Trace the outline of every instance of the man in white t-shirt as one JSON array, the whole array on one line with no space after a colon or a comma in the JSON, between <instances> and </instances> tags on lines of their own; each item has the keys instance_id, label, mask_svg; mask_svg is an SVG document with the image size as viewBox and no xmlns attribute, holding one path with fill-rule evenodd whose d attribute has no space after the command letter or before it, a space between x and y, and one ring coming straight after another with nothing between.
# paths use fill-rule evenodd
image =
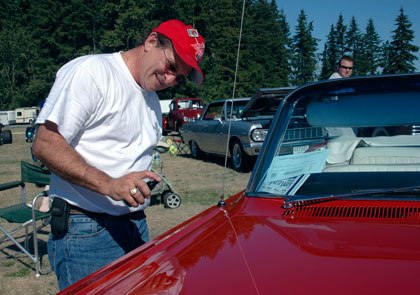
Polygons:
<instances>
[{"instance_id":1,"label":"man in white t-shirt","mask_svg":"<svg viewBox=\"0 0 420 295\"><path fill-rule=\"evenodd\" d=\"M349 54L344 54L340 59L337 65L337 72L335 72L328 78L331 79L347 78L351 76L353 72L353 59L351 55ZM354 138L356 136L353 128L332 127L328 127L327 130L328 134L330 138L336 138L340 136L346 136L350 138Z\"/></svg>"},{"instance_id":2,"label":"man in white t-shirt","mask_svg":"<svg viewBox=\"0 0 420 295\"><path fill-rule=\"evenodd\" d=\"M125 52L85 56L70 61L57 72L56 80L37 120L37 134L33 147L34 155L52 171L50 194L55 196L52 208L52 231L48 243L49 260L57 276L61 290L141 245L149 239L146 220L143 209L149 205L151 192L146 183L151 180L160 181L160 177L150 171L153 148L157 145L162 133L160 104L156 92L178 84L186 76L199 85L203 82L203 74L199 66L205 47L205 40L193 27L176 20L171 20L162 23L151 32L141 45Z\"/></svg>"}]
</instances>

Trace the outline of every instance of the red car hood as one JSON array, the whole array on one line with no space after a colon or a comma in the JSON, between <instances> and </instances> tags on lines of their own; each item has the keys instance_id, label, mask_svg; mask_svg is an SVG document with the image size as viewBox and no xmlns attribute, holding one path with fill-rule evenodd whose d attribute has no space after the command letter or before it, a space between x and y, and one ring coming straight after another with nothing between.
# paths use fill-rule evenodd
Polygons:
<instances>
[{"instance_id":1,"label":"red car hood","mask_svg":"<svg viewBox=\"0 0 420 295\"><path fill-rule=\"evenodd\" d=\"M257 294L400 294L412 292L418 288L417 281L420 269L420 206L417 202L335 201L300 208L294 211L287 211L281 207L283 200L245 197L239 194L230 199L222 209L213 207L84 279L64 290L63 294Z\"/></svg>"}]
</instances>

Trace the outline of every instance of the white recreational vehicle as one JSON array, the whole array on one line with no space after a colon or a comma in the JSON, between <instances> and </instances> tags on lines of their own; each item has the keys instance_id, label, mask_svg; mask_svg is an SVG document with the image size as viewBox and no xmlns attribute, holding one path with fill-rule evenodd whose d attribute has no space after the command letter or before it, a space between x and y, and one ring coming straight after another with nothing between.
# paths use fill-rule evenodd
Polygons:
<instances>
[{"instance_id":1,"label":"white recreational vehicle","mask_svg":"<svg viewBox=\"0 0 420 295\"><path fill-rule=\"evenodd\" d=\"M0 111L0 123L4 125L5 126L13 124L16 124L16 113L13 109L13 111Z\"/></svg>"},{"instance_id":2,"label":"white recreational vehicle","mask_svg":"<svg viewBox=\"0 0 420 295\"><path fill-rule=\"evenodd\" d=\"M40 110L40 108L35 106L31 107L15 108L16 116L16 122L17 124L28 123L34 122Z\"/></svg>"}]
</instances>

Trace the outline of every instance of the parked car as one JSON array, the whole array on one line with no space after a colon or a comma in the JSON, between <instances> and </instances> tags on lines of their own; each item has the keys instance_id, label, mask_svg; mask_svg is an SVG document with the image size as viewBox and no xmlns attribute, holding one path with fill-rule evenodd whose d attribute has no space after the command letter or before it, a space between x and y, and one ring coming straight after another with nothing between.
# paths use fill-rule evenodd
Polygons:
<instances>
[{"instance_id":1,"label":"parked car","mask_svg":"<svg viewBox=\"0 0 420 295\"><path fill-rule=\"evenodd\" d=\"M323 81L301 87L288 95L281 103L262 148L246 189L181 224L66 289L62 294L335 294L416 294L420 261L420 135L404 135L373 137L357 137L353 128L414 125L420 124L420 74L405 75L373 76Z\"/></svg>"},{"instance_id":2,"label":"parked car","mask_svg":"<svg viewBox=\"0 0 420 295\"><path fill-rule=\"evenodd\" d=\"M229 99L220 100L209 103L205 108L201 117L193 123L184 126L181 130L181 134L183 141L189 145L192 157L197 158L201 158L205 153L218 155L223 157L227 154L231 159L233 169L240 171L248 171L258 155L272 120L281 100L294 88L290 87L283 87L281 88L271 88L261 89L251 98Z\"/></svg>"},{"instance_id":3,"label":"parked car","mask_svg":"<svg viewBox=\"0 0 420 295\"><path fill-rule=\"evenodd\" d=\"M3 130L4 125L1 122L0 124L0 145L7 144L11 144L13 142L13 138L11 130Z\"/></svg>"},{"instance_id":4,"label":"parked car","mask_svg":"<svg viewBox=\"0 0 420 295\"><path fill-rule=\"evenodd\" d=\"M414 135L419 134L420 136L420 125L411 125L407 126L388 126L378 127L360 128L358 131L358 135L362 137L370 137L383 136L404 135L402 134L410 135Z\"/></svg>"},{"instance_id":5,"label":"parked car","mask_svg":"<svg viewBox=\"0 0 420 295\"><path fill-rule=\"evenodd\" d=\"M163 133L167 134L171 132L179 132L180 129L185 123L192 122L199 118L204 106L204 101L200 98L177 98L173 99L169 105L169 113L162 113L162 123Z\"/></svg>"}]
</instances>

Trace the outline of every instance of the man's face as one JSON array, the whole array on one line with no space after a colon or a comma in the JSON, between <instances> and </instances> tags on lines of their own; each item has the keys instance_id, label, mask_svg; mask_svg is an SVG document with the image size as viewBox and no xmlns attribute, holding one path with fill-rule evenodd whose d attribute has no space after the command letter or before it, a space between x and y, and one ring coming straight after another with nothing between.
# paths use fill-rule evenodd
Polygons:
<instances>
[{"instance_id":1,"label":"man's face","mask_svg":"<svg viewBox=\"0 0 420 295\"><path fill-rule=\"evenodd\" d=\"M338 64L338 72L340 76L344 78L349 77L352 75L353 65L353 61L342 59L340 62L339 66Z\"/></svg>"},{"instance_id":2,"label":"man's face","mask_svg":"<svg viewBox=\"0 0 420 295\"><path fill-rule=\"evenodd\" d=\"M182 79L188 75L192 68L182 61L175 52L173 48L156 47L157 38L149 41L150 35L145 44L145 54L141 64L139 67L139 81L142 88L151 91L156 91L165 89L169 87L177 85Z\"/></svg>"}]
</instances>

